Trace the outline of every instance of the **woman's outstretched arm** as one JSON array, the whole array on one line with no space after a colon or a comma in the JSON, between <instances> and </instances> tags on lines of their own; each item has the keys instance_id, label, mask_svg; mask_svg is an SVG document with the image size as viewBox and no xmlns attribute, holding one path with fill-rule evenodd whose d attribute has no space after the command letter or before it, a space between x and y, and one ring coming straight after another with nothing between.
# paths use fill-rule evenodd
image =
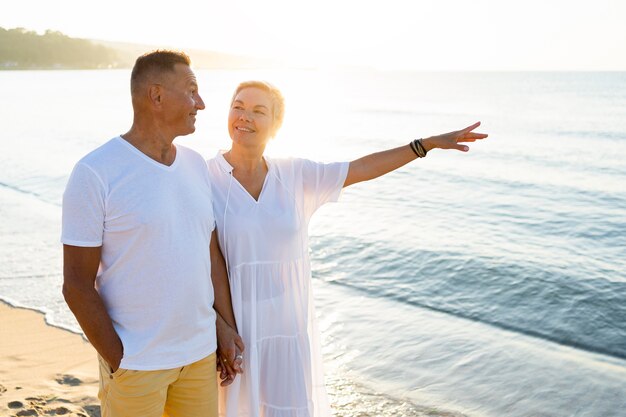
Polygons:
<instances>
[{"instance_id":1,"label":"woman's outstretched arm","mask_svg":"<svg viewBox=\"0 0 626 417\"><path fill-rule=\"evenodd\" d=\"M349 169L346 179L343 186L346 187L356 183L370 180L386 174L399 168L418 157L409 144L407 145L368 155L350 162ZM460 144L466 142L473 142L487 137L487 134L473 132L474 129L480 126L480 122L478 122L464 129L426 138L421 140L424 150L427 152L432 149L438 148L443 149L454 149L466 152L469 150L468 146Z\"/></svg>"}]
</instances>

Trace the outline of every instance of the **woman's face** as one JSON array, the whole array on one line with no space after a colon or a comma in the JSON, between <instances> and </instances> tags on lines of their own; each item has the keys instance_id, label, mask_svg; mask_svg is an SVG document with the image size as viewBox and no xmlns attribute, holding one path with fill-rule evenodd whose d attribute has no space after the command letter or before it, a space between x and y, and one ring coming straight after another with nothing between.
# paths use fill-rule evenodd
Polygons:
<instances>
[{"instance_id":1,"label":"woman's face","mask_svg":"<svg viewBox=\"0 0 626 417\"><path fill-rule=\"evenodd\" d=\"M253 87L249 87L240 91L234 99L229 112L228 123L229 133L232 140L242 145L257 145L266 144L272 135L273 115L273 106L268 93L261 89Z\"/></svg>"}]
</instances>

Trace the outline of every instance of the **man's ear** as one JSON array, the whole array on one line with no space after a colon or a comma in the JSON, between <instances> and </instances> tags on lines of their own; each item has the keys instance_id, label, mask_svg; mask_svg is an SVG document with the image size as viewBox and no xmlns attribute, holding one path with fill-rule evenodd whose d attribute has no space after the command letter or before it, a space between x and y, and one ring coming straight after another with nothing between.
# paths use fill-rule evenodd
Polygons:
<instances>
[{"instance_id":1,"label":"man's ear","mask_svg":"<svg viewBox=\"0 0 626 417\"><path fill-rule=\"evenodd\" d=\"M162 102L162 95L163 91L161 86L157 84L152 84L149 88L148 93L149 99L151 104L154 106L161 107L160 106Z\"/></svg>"}]
</instances>

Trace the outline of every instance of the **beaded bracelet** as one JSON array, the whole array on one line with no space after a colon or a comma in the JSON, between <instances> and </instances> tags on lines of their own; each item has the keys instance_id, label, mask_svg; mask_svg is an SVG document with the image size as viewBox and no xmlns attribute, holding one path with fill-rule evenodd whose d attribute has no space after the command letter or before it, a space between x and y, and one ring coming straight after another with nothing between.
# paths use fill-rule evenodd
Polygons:
<instances>
[{"instance_id":1,"label":"beaded bracelet","mask_svg":"<svg viewBox=\"0 0 626 417\"><path fill-rule=\"evenodd\" d=\"M422 139L417 139L409 143L412 150L416 155L418 158L422 158L426 156L427 152L424 147L422 143Z\"/></svg>"}]
</instances>

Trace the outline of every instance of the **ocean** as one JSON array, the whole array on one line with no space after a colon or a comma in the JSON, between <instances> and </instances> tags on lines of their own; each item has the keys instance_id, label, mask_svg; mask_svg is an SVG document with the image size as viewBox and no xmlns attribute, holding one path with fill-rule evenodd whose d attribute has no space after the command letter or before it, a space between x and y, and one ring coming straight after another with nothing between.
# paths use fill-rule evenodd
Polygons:
<instances>
[{"instance_id":1,"label":"ocean","mask_svg":"<svg viewBox=\"0 0 626 417\"><path fill-rule=\"evenodd\" d=\"M538 72L401 72L305 70L196 71L206 109L198 115L196 134L176 140L208 157L229 146L226 120L231 93L241 80L266 79L283 90L287 106L284 127L267 149L269 155L302 157L323 161L343 161L404 144L413 139L458 129L480 120L489 139L470 145L470 152L434 150L428 156L386 176L345 189L340 203L326 205L315 215L310 227L311 254L316 304L322 331L328 388L337 416L598 417L626 417L626 162L626 73ZM75 162L89 151L129 128L132 118L128 84L130 70L95 71L0 71L0 217L0 298L12 304L41 310L50 324L81 332L61 297L62 253L59 241L61 201L64 186Z\"/></svg>"}]
</instances>

